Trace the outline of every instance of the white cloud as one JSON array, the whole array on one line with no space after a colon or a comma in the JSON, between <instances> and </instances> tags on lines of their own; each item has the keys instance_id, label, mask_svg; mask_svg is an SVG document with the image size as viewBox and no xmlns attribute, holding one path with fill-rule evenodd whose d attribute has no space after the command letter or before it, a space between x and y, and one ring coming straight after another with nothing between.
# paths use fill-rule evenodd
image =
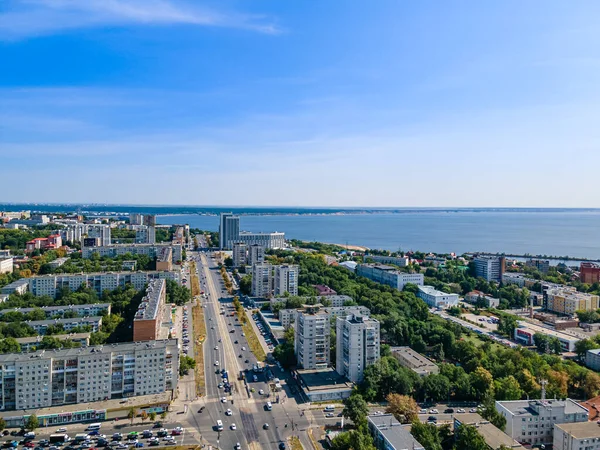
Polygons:
<instances>
[{"instance_id":1,"label":"white cloud","mask_svg":"<svg viewBox=\"0 0 600 450\"><path fill-rule=\"evenodd\" d=\"M276 34L281 31L276 25L268 21L264 17L231 12L224 13L201 7L196 3L168 0L14 0L4 7L6 12L0 13L0 39L15 40L66 32L73 29L134 25L152 25L156 26L175 24L198 26L228 27L243 29L268 34Z\"/></svg>"}]
</instances>

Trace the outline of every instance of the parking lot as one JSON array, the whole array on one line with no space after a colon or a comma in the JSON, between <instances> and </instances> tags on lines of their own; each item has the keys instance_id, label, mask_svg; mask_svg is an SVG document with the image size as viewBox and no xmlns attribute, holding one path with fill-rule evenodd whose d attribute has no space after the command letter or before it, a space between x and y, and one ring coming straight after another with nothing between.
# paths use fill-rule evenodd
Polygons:
<instances>
[{"instance_id":1,"label":"parking lot","mask_svg":"<svg viewBox=\"0 0 600 450\"><path fill-rule=\"evenodd\" d=\"M261 335L267 348L265 350L267 354L273 352L276 343L274 338L270 333L263 324L258 314L252 314L252 318L256 327ZM260 337L259 340L260 342Z\"/></svg>"},{"instance_id":2,"label":"parking lot","mask_svg":"<svg viewBox=\"0 0 600 450\"><path fill-rule=\"evenodd\" d=\"M493 332L497 331L497 323L494 323L489 317L485 316L467 313L462 315L462 319L463 318L470 321L480 325L487 330Z\"/></svg>"}]
</instances>

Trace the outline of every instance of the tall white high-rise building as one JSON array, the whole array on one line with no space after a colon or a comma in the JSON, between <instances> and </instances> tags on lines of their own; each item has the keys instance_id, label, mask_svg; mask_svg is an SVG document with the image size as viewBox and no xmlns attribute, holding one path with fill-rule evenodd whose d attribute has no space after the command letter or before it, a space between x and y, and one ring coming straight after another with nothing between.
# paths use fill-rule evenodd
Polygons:
<instances>
[{"instance_id":1,"label":"tall white high-rise building","mask_svg":"<svg viewBox=\"0 0 600 450\"><path fill-rule=\"evenodd\" d=\"M272 292L272 275L273 269L270 263L263 263L259 264L255 264L252 268L252 291L251 289L252 296L265 298L271 296Z\"/></svg>"},{"instance_id":2,"label":"tall white high-rise building","mask_svg":"<svg viewBox=\"0 0 600 450\"><path fill-rule=\"evenodd\" d=\"M239 241L240 231L239 233L240 218L232 213L221 213L220 217L219 236L219 245L220 249L232 249L233 243Z\"/></svg>"},{"instance_id":3,"label":"tall white high-rise building","mask_svg":"<svg viewBox=\"0 0 600 450\"><path fill-rule=\"evenodd\" d=\"M129 216L129 221L130 225L143 225L144 219L144 218L143 214L135 213L130 213Z\"/></svg>"},{"instance_id":4,"label":"tall white high-rise building","mask_svg":"<svg viewBox=\"0 0 600 450\"><path fill-rule=\"evenodd\" d=\"M305 305L303 309L298 311L296 316L294 328L295 334L295 352L298 366L304 369L321 369L329 367L330 357L330 327L329 314L321 309L320 305Z\"/></svg>"},{"instance_id":5,"label":"tall white high-rise building","mask_svg":"<svg viewBox=\"0 0 600 450\"><path fill-rule=\"evenodd\" d=\"M278 265L273 267L275 272L274 281L274 287L273 291L275 296L282 296L286 292L294 296L298 295L299 266L295 265Z\"/></svg>"},{"instance_id":6,"label":"tall white high-rise building","mask_svg":"<svg viewBox=\"0 0 600 450\"><path fill-rule=\"evenodd\" d=\"M100 240L99 245L104 246L111 245L111 229L109 225L103 224L87 224L87 236L91 238L99 238Z\"/></svg>"},{"instance_id":7,"label":"tall white high-rise building","mask_svg":"<svg viewBox=\"0 0 600 450\"><path fill-rule=\"evenodd\" d=\"M376 320L365 316L357 315L349 315L342 317L338 317L336 321L336 370L340 375L344 376L354 383L360 382L363 377L363 372L366 367L375 363L380 357L380 323Z\"/></svg>"},{"instance_id":8,"label":"tall white high-rise building","mask_svg":"<svg viewBox=\"0 0 600 450\"><path fill-rule=\"evenodd\" d=\"M261 245L257 244L253 244L248 247L248 263L251 265L263 263L265 258L265 247Z\"/></svg>"},{"instance_id":9,"label":"tall white high-rise building","mask_svg":"<svg viewBox=\"0 0 600 450\"><path fill-rule=\"evenodd\" d=\"M247 264L248 260L247 249L247 244L237 242L233 244L232 260L233 258L233 266L237 268Z\"/></svg>"}]
</instances>

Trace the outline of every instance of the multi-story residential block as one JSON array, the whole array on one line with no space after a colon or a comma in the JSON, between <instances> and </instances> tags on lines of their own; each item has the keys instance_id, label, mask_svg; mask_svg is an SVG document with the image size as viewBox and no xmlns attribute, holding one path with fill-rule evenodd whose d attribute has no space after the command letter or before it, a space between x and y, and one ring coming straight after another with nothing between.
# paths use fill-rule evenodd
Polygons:
<instances>
[{"instance_id":1,"label":"multi-story residential block","mask_svg":"<svg viewBox=\"0 0 600 450\"><path fill-rule=\"evenodd\" d=\"M599 309L599 296L580 292L577 291L575 287L567 286L563 286L555 288L550 288L545 290L546 308L550 311L562 314L570 315L574 315L576 311L581 310L587 311Z\"/></svg>"},{"instance_id":2,"label":"multi-story residential block","mask_svg":"<svg viewBox=\"0 0 600 450\"><path fill-rule=\"evenodd\" d=\"M537 269L539 271L544 274L548 272L550 267L550 261L546 260L534 259L528 259L525 264L529 267Z\"/></svg>"},{"instance_id":3,"label":"multi-story residential block","mask_svg":"<svg viewBox=\"0 0 600 450\"><path fill-rule=\"evenodd\" d=\"M67 288L73 292L83 285L93 289L100 295L105 291L111 291L119 287L123 287L130 283L136 290L141 290L151 279L169 279L180 283L179 272L158 271L144 272L116 272L48 275L34 277L27 279L31 293L37 296L49 296L55 299L61 288Z\"/></svg>"},{"instance_id":4,"label":"multi-story residential block","mask_svg":"<svg viewBox=\"0 0 600 450\"><path fill-rule=\"evenodd\" d=\"M374 443L376 450L426 450L411 434L408 426L402 424L391 414L379 414L377 415L369 415L367 418L369 431L373 438Z\"/></svg>"},{"instance_id":5,"label":"multi-story residential block","mask_svg":"<svg viewBox=\"0 0 600 450\"><path fill-rule=\"evenodd\" d=\"M330 355L330 328L329 315L321 309L319 305L305 305L302 311L297 314L294 327L295 335L295 351L298 367L305 369L323 369L329 367Z\"/></svg>"},{"instance_id":6,"label":"multi-story residential block","mask_svg":"<svg viewBox=\"0 0 600 450\"><path fill-rule=\"evenodd\" d=\"M177 340L114 344L107 346L100 346L50 351L39 351L32 354L0 354L0 401L2 410L34 409L71 404L90 402L175 391L177 386L179 362Z\"/></svg>"},{"instance_id":7,"label":"multi-story residential block","mask_svg":"<svg viewBox=\"0 0 600 450\"><path fill-rule=\"evenodd\" d=\"M142 299L134 318L133 325L133 341L143 341L159 339L161 326L163 320L166 297L166 281L163 279L151 280L148 284L145 295Z\"/></svg>"},{"instance_id":8,"label":"multi-story residential block","mask_svg":"<svg viewBox=\"0 0 600 450\"><path fill-rule=\"evenodd\" d=\"M396 266L403 267L408 266L409 262L409 256L389 256L379 255L365 254L362 261L366 262L370 259L376 263L385 264L392 264Z\"/></svg>"},{"instance_id":9,"label":"multi-story residential block","mask_svg":"<svg viewBox=\"0 0 600 450\"><path fill-rule=\"evenodd\" d=\"M505 258L501 256L491 256L481 255L474 258L473 260L475 267L475 271L476 277L481 277L488 281L494 281L499 282L502 280L502 276L505 271Z\"/></svg>"},{"instance_id":10,"label":"multi-story residential block","mask_svg":"<svg viewBox=\"0 0 600 450\"><path fill-rule=\"evenodd\" d=\"M459 299L458 294L449 294L435 289L431 286L419 286L417 296L425 301L428 306L443 309L458 305L458 301Z\"/></svg>"},{"instance_id":11,"label":"multi-story residential block","mask_svg":"<svg viewBox=\"0 0 600 450\"><path fill-rule=\"evenodd\" d=\"M502 283L507 284L514 284L520 287L525 287L526 281L530 279L523 274L511 272L505 272L502 276Z\"/></svg>"},{"instance_id":12,"label":"multi-story residential block","mask_svg":"<svg viewBox=\"0 0 600 450\"><path fill-rule=\"evenodd\" d=\"M259 264L255 264L252 269L252 283L251 290L252 296L257 297L266 298L272 295L272 283L273 275L272 277L273 268L271 264L267 263L261 263Z\"/></svg>"},{"instance_id":13,"label":"multi-story residential block","mask_svg":"<svg viewBox=\"0 0 600 450\"><path fill-rule=\"evenodd\" d=\"M275 296L279 296L283 295L287 292L293 296L298 296L298 290L299 266L295 265L276 265L274 268L274 281L273 292Z\"/></svg>"},{"instance_id":14,"label":"multi-story residential block","mask_svg":"<svg viewBox=\"0 0 600 450\"><path fill-rule=\"evenodd\" d=\"M238 241L243 242L250 246L251 245L258 245L264 248L270 249L285 248L285 233L281 232L262 233L240 232L237 238Z\"/></svg>"},{"instance_id":15,"label":"multi-story residential block","mask_svg":"<svg viewBox=\"0 0 600 450\"><path fill-rule=\"evenodd\" d=\"M161 250L166 247L172 247L172 262L175 263L182 260L182 246L178 244L115 244L108 246L84 247L82 249L82 257L87 259L91 257L92 254L97 254L102 257L103 256L113 257L130 253L133 255L147 255L153 258L157 257Z\"/></svg>"},{"instance_id":16,"label":"multi-story residential block","mask_svg":"<svg viewBox=\"0 0 600 450\"><path fill-rule=\"evenodd\" d=\"M13 257L0 257L0 274L7 273L12 273L13 271L13 261L14 261Z\"/></svg>"},{"instance_id":17,"label":"multi-story residential block","mask_svg":"<svg viewBox=\"0 0 600 450\"><path fill-rule=\"evenodd\" d=\"M530 346L534 345L534 336L539 333L550 337L557 338L560 343L563 352L574 352L576 343L580 341L578 337L559 331L540 326L529 322L518 321L514 333L514 337L515 341L523 345Z\"/></svg>"},{"instance_id":18,"label":"multi-story residential block","mask_svg":"<svg viewBox=\"0 0 600 450\"><path fill-rule=\"evenodd\" d=\"M129 221L130 225L143 225L144 220L143 215L144 214L134 213L130 213L129 216Z\"/></svg>"},{"instance_id":19,"label":"multi-story residential block","mask_svg":"<svg viewBox=\"0 0 600 450\"><path fill-rule=\"evenodd\" d=\"M255 264L259 264L264 262L265 256L265 247L259 244L252 244L247 246L248 250L248 264L252 266Z\"/></svg>"},{"instance_id":20,"label":"multi-story residential block","mask_svg":"<svg viewBox=\"0 0 600 450\"><path fill-rule=\"evenodd\" d=\"M244 243L238 242L233 243L232 261L233 259L233 267L237 268L243 266L245 266L248 262L248 246ZM264 262L264 256L263 259Z\"/></svg>"},{"instance_id":21,"label":"multi-story residential block","mask_svg":"<svg viewBox=\"0 0 600 450\"><path fill-rule=\"evenodd\" d=\"M102 246L106 246L111 245L112 241L111 233L111 229L110 225L106 224L85 224L84 227L85 232L88 238L96 238L100 241L97 241L97 245Z\"/></svg>"},{"instance_id":22,"label":"multi-story residential block","mask_svg":"<svg viewBox=\"0 0 600 450\"><path fill-rule=\"evenodd\" d=\"M577 422L575 423L556 424L554 427L553 444L553 450L600 450L600 434L599 425L594 422Z\"/></svg>"},{"instance_id":23,"label":"multi-story residential block","mask_svg":"<svg viewBox=\"0 0 600 450\"><path fill-rule=\"evenodd\" d=\"M23 295L28 291L29 285L29 279L24 278L15 281L1 288L0 289L0 293L9 295L12 294L18 294Z\"/></svg>"},{"instance_id":24,"label":"multi-story residential block","mask_svg":"<svg viewBox=\"0 0 600 450\"><path fill-rule=\"evenodd\" d=\"M324 296L319 299L322 304L329 309L334 308L340 308L345 306L347 302L352 302L352 297L345 295L327 295L329 296ZM283 297L277 297L270 299L270 308L273 309L276 305L281 304L285 305L287 298ZM308 299L310 297L303 297L304 299Z\"/></svg>"},{"instance_id":25,"label":"multi-story residential block","mask_svg":"<svg viewBox=\"0 0 600 450\"><path fill-rule=\"evenodd\" d=\"M589 368L595 371L600 371L600 349L593 349L587 351L585 357L585 365Z\"/></svg>"},{"instance_id":26,"label":"multi-story residential block","mask_svg":"<svg viewBox=\"0 0 600 450\"><path fill-rule=\"evenodd\" d=\"M44 312L47 319L63 318L66 315L72 317L78 317L101 316L106 315L111 313L111 303L96 303L94 304L69 305L23 308L18 308L4 309L0 310L0 316L13 312L19 312L25 315L31 312L40 310Z\"/></svg>"},{"instance_id":27,"label":"multi-story residential block","mask_svg":"<svg viewBox=\"0 0 600 450\"><path fill-rule=\"evenodd\" d=\"M102 325L102 317L98 316L93 316L91 317L81 317L73 318L55 319L31 321L24 322L32 328L39 335L45 335L48 327L51 326L62 326L63 330L67 333L76 328L90 326L90 332L96 332L100 330Z\"/></svg>"},{"instance_id":28,"label":"multi-story residential block","mask_svg":"<svg viewBox=\"0 0 600 450\"><path fill-rule=\"evenodd\" d=\"M73 333L71 334L52 335L52 338L63 340L68 340L80 344L81 347L85 347L89 346L89 341L91 333ZM31 351L37 349L39 345L42 341L43 337L38 335L38 336L27 337L23 338L17 338L15 339L20 346L22 352Z\"/></svg>"},{"instance_id":29,"label":"multi-story residential block","mask_svg":"<svg viewBox=\"0 0 600 450\"><path fill-rule=\"evenodd\" d=\"M173 253L173 247L162 247L159 251L156 257L156 271L172 271Z\"/></svg>"},{"instance_id":30,"label":"multi-story residential block","mask_svg":"<svg viewBox=\"0 0 600 450\"><path fill-rule=\"evenodd\" d=\"M404 367L407 367L420 376L426 376L432 374L439 374L439 367L432 361L423 355L413 350L409 347L391 347L391 355Z\"/></svg>"},{"instance_id":31,"label":"multi-story residential block","mask_svg":"<svg viewBox=\"0 0 600 450\"><path fill-rule=\"evenodd\" d=\"M344 317L337 317L336 322L336 370L340 375L344 376L355 383L362 381L364 369L379 360L380 356L380 325L378 321L369 317L358 315L349 315Z\"/></svg>"},{"instance_id":32,"label":"multi-story residential block","mask_svg":"<svg viewBox=\"0 0 600 450\"><path fill-rule=\"evenodd\" d=\"M370 311L367 307L359 306L326 307L322 305L319 305L324 312L328 314L330 323L335 323L336 318L340 317L344 317L349 315L368 316L370 315ZM283 309L279 311L279 319L283 327L286 328L295 324L296 316L299 310L297 309Z\"/></svg>"},{"instance_id":33,"label":"multi-story residential block","mask_svg":"<svg viewBox=\"0 0 600 450\"><path fill-rule=\"evenodd\" d=\"M390 286L401 291L406 284L410 283L422 286L424 283L424 275L400 272L396 268L389 266L378 264L359 264L356 268L356 274L359 276L365 277L373 281Z\"/></svg>"},{"instance_id":34,"label":"multi-story residential block","mask_svg":"<svg viewBox=\"0 0 600 450\"><path fill-rule=\"evenodd\" d=\"M188 232L186 233L186 226L177 226L175 229L173 236L173 241L179 244L185 244L185 240L186 234L190 234L189 233L189 224L187 227Z\"/></svg>"},{"instance_id":35,"label":"multi-story residential block","mask_svg":"<svg viewBox=\"0 0 600 450\"><path fill-rule=\"evenodd\" d=\"M495 401L495 406L497 411L508 420L504 432L522 444L531 445L548 445L553 443L554 431L555 424L562 424L588 421L588 410L571 399L559 400L542 400Z\"/></svg>"},{"instance_id":36,"label":"multi-story residential block","mask_svg":"<svg viewBox=\"0 0 600 450\"><path fill-rule=\"evenodd\" d=\"M36 238L26 243L26 253L30 253L36 250L41 250L56 249L62 246L62 237L58 234L54 234L44 238Z\"/></svg>"},{"instance_id":37,"label":"multi-story residential block","mask_svg":"<svg viewBox=\"0 0 600 450\"><path fill-rule=\"evenodd\" d=\"M219 240L219 245L220 249L232 249L233 243L239 241L240 227L240 218L232 213L220 213Z\"/></svg>"},{"instance_id":38,"label":"multi-story residential block","mask_svg":"<svg viewBox=\"0 0 600 450\"><path fill-rule=\"evenodd\" d=\"M142 225L144 226L139 226L136 230L136 235L135 242L138 244L156 244L156 231L155 226Z\"/></svg>"}]
</instances>

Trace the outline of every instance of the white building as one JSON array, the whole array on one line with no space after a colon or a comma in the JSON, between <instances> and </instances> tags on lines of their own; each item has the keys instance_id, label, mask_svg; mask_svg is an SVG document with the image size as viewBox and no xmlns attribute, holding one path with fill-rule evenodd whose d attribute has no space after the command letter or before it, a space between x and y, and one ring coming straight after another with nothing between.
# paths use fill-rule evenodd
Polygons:
<instances>
[{"instance_id":1,"label":"white building","mask_svg":"<svg viewBox=\"0 0 600 450\"><path fill-rule=\"evenodd\" d=\"M444 292L435 289L431 286L418 286L418 297L424 300L428 306L443 309L458 305L459 298L457 294L448 294Z\"/></svg>"},{"instance_id":2,"label":"white building","mask_svg":"<svg viewBox=\"0 0 600 450\"><path fill-rule=\"evenodd\" d=\"M588 410L571 399L564 400L533 400L495 401L496 410L507 419L505 432L520 443L529 445L552 444L554 435L554 424L561 424L588 421Z\"/></svg>"},{"instance_id":3,"label":"white building","mask_svg":"<svg viewBox=\"0 0 600 450\"><path fill-rule=\"evenodd\" d=\"M0 274L7 273L12 273L13 271L13 258L11 257L8 257L4 258L0 258Z\"/></svg>"},{"instance_id":4,"label":"white building","mask_svg":"<svg viewBox=\"0 0 600 450\"><path fill-rule=\"evenodd\" d=\"M136 235L135 242L138 244L156 244L156 230L154 226L148 226L144 225L136 228Z\"/></svg>"},{"instance_id":5,"label":"white building","mask_svg":"<svg viewBox=\"0 0 600 450\"><path fill-rule=\"evenodd\" d=\"M403 425L391 414L376 414L367 416L368 429L373 438L375 448L378 450L426 450L412 435L409 430L409 425Z\"/></svg>"},{"instance_id":6,"label":"white building","mask_svg":"<svg viewBox=\"0 0 600 450\"><path fill-rule=\"evenodd\" d=\"M219 249L226 250L232 249L233 243L240 241L239 236L239 232L240 218L232 213L220 213L219 238Z\"/></svg>"},{"instance_id":7,"label":"white building","mask_svg":"<svg viewBox=\"0 0 600 450\"><path fill-rule=\"evenodd\" d=\"M335 322L337 317L352 315L369 316L371 311L366 307L360 306L325 307L321 305L321 310L328 314L329 319L331 323ZM286 328L294 325L296 317L298 313L298 309L283 309L279 311L279 319L283 327Z\"/></svg>"},{"instance_id":8,"label":"white building","mask_svg":"<svg viewBox=\"0 0 600 450\"><path fill-rule=\"evenodd\" d=\"M587 351L585 357L585 365L589 368L595 371L600 371L600 349L593 349Z\"/></svg>"},{"instance_id":9,"label":"white building","mask_svg":"<svg viewBox=\"0 0 600 450\"><path fill-rule=\"evenodd\" d=\"M84 230L88 230L86 231L87 237L93 238L97 238L100 240L98 244L102 246L111 245L111 229L110 225L104 224L84 224Z\"/></svg>"},{"instance_id":10,"label":"white building","mask_svg":"<svg viewBox=\"0 0 600 450\"><path fill-rule=\"evenodd\" d=\"M299 265L278 265L274 267L274 281L273 292L275 296L282 296L286 292L293 296L298 296Z\"/></svg>"},{"instance_id":11,"label":"white building","mask_svg":"<svg viewBox=\"0 0 600 450\"><path fill-rule=\"evenodd\" d=\"M526 346L530 346L534 345L534 336L539 333L553 338L557 338L561 346L562 352L574 352L576 343L581 340L579 337L559 331L534 324L529 322L521 321L517 321L517 326L514 332L514 340L518 343Z\"/></svg>"},{"instance_id":12,"label":"white building","mask_svg":"<svg viewBox=\"0 0 600 450\"><path fill-rule=\"evenodd\" d=\"M153 258L157 257L164 247L172 247L173 251L172 255L173 263L175 263L182 260L182 246L179 244L168 244L117 244L108 246L86 247L82 247L82 257L86 259L91 257L91 255L97 253L100 257L105 256L113 258L116 256L123 255L130 253L133 255L147 255Z\"/></svg>"},{"instance_id":13,"label":"white building","mask_svg":"<svg viewBox=\"0 0 600 450\"><path fill-rule=\"evenodd\" d=\"M394 267L378 264L359 264L356 268L356 274L359 276L365 277L373 281L390 286L401 291L402 291L405 285L409 283L421 286L424 284L424 274L417 274L401 272Z\"/></svg>"},{"instance_id":14,"label":"white building","mask_svg":"<svg viewBox=\"0 0 600 450\"><path fill-rule=\"evenodd\" d=\"M269 249L285 248L285 233L281 232L261 233L253 233L244 231L239 233L238 240L247 244L248 245L258 245L263 247Z\"/></svg>"},{"instance_id":15,"label":"white building","mask_svg":"<svg viewBox=\"0 0 600 450\"><path fill-rule=\"evenodd\" d=\"M233 258L233 267L237 268L243 266L245 266L248 262L248 246L244 243L237 242L233 244L232 260Z\"/></svg>"},{"instance_id":16,"label":"white building","mask_svg":"<svg viewBox=\"0 0 600 450\"><path fill-rule=\"evenodd\" d=\"M101 316L105 314L110 314L111 310L111 304L107 303L97 303L93 304L65 305L24 308L13 308L0 310L0 316L9 312L19 312L23 314L27 314L33 311L42 310L45 314L47 319L59 316L63 316L68 313L73 315L76 317Z\"/></svg>"},{"instance_id":17,"label":"white building","mask_svg":"<svg viewBox=\"0 0 600 450\"><path fill-rule=\"evenodd\" d=\"M21 295L26 293L29 287L29 279L25 278L22 278L0 288L0 293L5 294L19 294Z\"/></svg>"},{"instance_id":18,"label":"white building","mask_svg":"<svg viewBox=\"0 0 600 450\"><path fill-rule=\"evenodd\" d=\"M505 284L514 284L520 287L524 287L526 282L526 281L530 279L524 275L525 274L510 272L506 272L502 274L502 282Z\"/></svg>"},{"instance_id":19,"label":"white building","mask_svg":"<svg viewBox=\"0 0 600 450\"><path fill-rule=\"evenodd\" d=\"M143 215L144 214L136 213L130 213L129 216L129 221L130 225L143 225L143 220L144 222Z\"/></svg>"},{"instance_id":20,"label":"white building","mask_svg":"<svg viewBox=\"0 0 600 450\"><path fill-rule=\"evenodd\" d=\"M344 261L340 263L339 262L339 266L348 270L354 273L356 271L356 267L359 265L356 262L352 261Z\"/></svg>"},{"instance_id":21,"label":"white building","mask_svg":"<svg viewBox=\"0 0 600 450\"><path fill-rule=\"evenodd\" d=\"M483 255L474 258L473 260L475 267L475 271L476 277L481 277L488 281L494 281L499 282L502 280L502 276L505 270L505 258L500 256L487 256Z\"/></svg>"},{"instance_id":22,"label":"white building","mask_svg":"<svg viewBox=\"0 0 600 450\"><path fill-rule=\"evenodd\" d=\"M295 351L298 367L305 369L324 369L329 366L330 352L330 328L329 315L317 305L305 305L304 309L297 314L294 327L295 335Z\"/></svg>"},{"instance_id":23,"label":"white building","mask_svg":"<svg viewBox=\"0 0 600 450\"><path fill-rule=\"evenodd\" d=\"M248 246L248 264L252 266L255 264L259 264L264 262L265 256L265 247L258 244L252 244Z\"/></svg>"},{"instance_id":24,"label":"white building","mask_svg":"<svg viewBox=\"0 0 600 450\"><path fill-rule=\"evenodd\" d=\"M270 297L272 293L272 275L273 269L270 263L263 263L259 264L255 264L252 269L252 287L251 292L252 296L264 298Z\"/></svg>"},{"instance_id":25,"label":"white building","mask_svg":"<svg viewBox=\"0 0 600 450\"><path fill-rule=\"evenodd\" d=\"M114 344L102 346L49 351L39 351L32 354L0 354L0 400L2 410L35 409L71 404L100 401L116 398L155 394L176 390L178 378L179 356L177 340Z\"/></svg>"},{"instance_id":26,"label":"white building","mask_svg":"<svg viewBox=\"0 0 600 450\"><path fill-rule=\"evenodd\" d=\"M368 317L357 315L349 315L344 317L337 317L336 322L336 370L340 375L344 376L354 383L360 382L363 377L363 372L365 368L375 363L380 357L380 325L378 321Z\"/></svg>"},{"instance_id":27,"label":"white building","mask_svg":"<svg viewBox=\"0 0 600 450\"><path fill-rule=\"evenodd\" d=\"M379 255L365 254L362 261L366 262L370 259L377 263L384 264L392 264L400 267L404 267L408 266L409 262L408 256L389 256Z\"/></svg>"},{"instance_id":28,"label":"white building","mask_svg":"<svg viewBox=\"0 0 600 450\"><path fill-rule=\"evenodd\" d=\"M554 427L553 446L553 450L600 450L600 428L598 424L594 422L575 422L577 423L556 424Z\"/></svg>"},{"instance_id":29,"label":"white building","mask_svg":"<svg viewBox=\"0 0 600 450\"><path fill-rule=\"evenodd\" d=\"M51 269L55 269L65 264L69 259L68 257L61 257L49 262L48 265L49 265Z\"/></svg>"},{"instance_id":30,"label":"white building","mask_svg":"<svg viewBox=\"0 0 600 450\"><path fill-rule=\"evenodd\" d=\"M105 291L111 291L119 287L123 287L130 283L137 290L142 290L149 281L153 279L169 279L180 283L179 272L171 271L155 271L143 272L105 272L99 273L57 274L32 277L28 279L29 289L32 294L36 296L49 296L55 299L61 288L67 288L73 292L83 285L94 289L100 296Z\"/></svg>"}]
</instances>

